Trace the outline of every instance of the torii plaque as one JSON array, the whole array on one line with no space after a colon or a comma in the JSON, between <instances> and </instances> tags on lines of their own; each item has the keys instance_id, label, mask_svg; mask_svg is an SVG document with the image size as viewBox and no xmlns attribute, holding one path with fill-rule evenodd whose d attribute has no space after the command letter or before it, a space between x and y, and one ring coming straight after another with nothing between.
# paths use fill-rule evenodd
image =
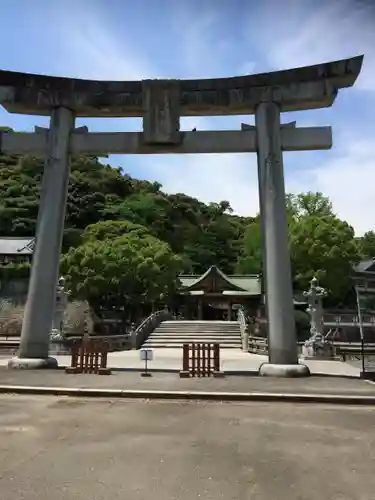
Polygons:
<instances>
[{"instance_id":1,"label":"torii plaque","mask_svg":"<svg viewBox=\"0 0 375 500\"><path fill-rule=\"evenodd\" d=\"M0 103L8 112L51 116L49 131L39 128L33 133L0 132L0 149L2 153L45 155L46 159L32 268L18 357L10 361L9 367L56 367L56 361L49 356L50 326L52 322L68 186L70 154L137 154L257 152L259 190L263 240L263 252L269 344L269 362L261 366L260 375L305 376L309 374L308 368L298 362L288 241L282 152L324 149L332 148L331 127L296 127L295 123L280 125L281 112L314 109L331 106L339 90L354 85L362 66L363 56L312 66L256 75L204 80L153 80L129 82L92 81L0 71ZM242 125L241 130L188 132L180 130L180 116L242 115L255 114L255 126ZM89 133L86 128L74 129L75 117L143 117L143 132Z\"/></svg>"}]
</instances>

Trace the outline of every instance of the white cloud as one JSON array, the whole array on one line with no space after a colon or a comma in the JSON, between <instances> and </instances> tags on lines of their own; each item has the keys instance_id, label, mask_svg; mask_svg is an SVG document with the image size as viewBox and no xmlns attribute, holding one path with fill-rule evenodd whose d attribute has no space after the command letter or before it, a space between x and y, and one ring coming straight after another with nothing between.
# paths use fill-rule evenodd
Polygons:
<instances>
[{"instance_id":1,"label":"white cloud","mask_svg":"<svg viewBox=\"0 0 375 500\"><path fill-rule=\"evenodd\" d=\"M373 144L367 141L357 144L350 144L347 151L341 156L319 169L315 170L316 183L317 189L325 193L329 193L335 209L339 216L350 223L355 229L358 235L362 234L371 228L374 228L374 215L375 211L374 194L374 177Z\"/></svg>"},{"instance_id":2,"label":"white cloud","mask_svg":"<svg viewBox=\"0 0 375 500\"><path fill-rule=\"evenodd\" d=\"M192 78L210 78L226 76L226 69L223 63L228 55L233 54L233 41L223 34L223 30L220 29L221 13L220 9L205 8L203 3L200 4L198 12L190 6L188 2L175 2L171 15L173 16L175 29L173 31L173 36L179 48L177 65L178 69L179 77Z\"/></svg>"},{"instance_id":3,"label":"white cloud","mask_svg":"<svg viewBox=\"0 0 375 500\"><path fill-rule=\"evenodd\" d=\"M256 214L259 206L258 199L258 185L256 159L255 155L241 154L232 155L207 154L203 155L185 155L178 163L165 157L157 157L152 161L164 179L163 188L168 192L183 192L206 202L228 200L236 213L243 215Z\"/></svg>"},{"instance_id":4,"label":"white cloud","mask_svg":"<svg viewBox=\"0 0 375 500\"><path fill-rule=\"evenodd\" d=\"M251 61L246 61L239 67L238 72L239 75L250 75L256 72L256 71L257 64L256 61L249 60Z\"/></svg>"},{"instance_id":5,"label":"white cloud","mask_svg":"<svg viewBox=\"0 0 375 500\"><path fill-rule=\"evenodd\" d=\"M328 161L319 166L309 165L304 168L287 183L288 191L296 193L308 190L321 192L329 195L335 211L339 217L351 224L359 235L374 227L374 175L373 146L368 140L357 140L347 141L346 146L342 143L341 152Z\"/></svg>"},{"instance_id":6,"label":"white cloud","mask_svg":"<svg viewBox=\"0 0 375 500\"><path fill-rule=\"evenodd\" d=\"M143 162L158 178L167 192L183 192L207 202L214 201L229 200L234 210L238 213L249 215L258 211L258 193L255 155L210 155L158 156L146 157ZM124 42L120 43L113 35L113 31L95 16L95 12L81 12L77 9L62 15L60 29L68 35L61 39L69 56L60 58L60 64L64 73L76 77L98 79L138 79L150 77L162 77L155 66L141 54L134 50L130 40L126 45L127 51L123 50ZM203 37L215 23L215 18L208 11L199 21L191 25L185 36L181 38L183 59L190 70L198 76L204 60L212 59L211 46ZM199 130L219 128L217 124L218 120L201 117L183 117L181 121L181 129L190 130L195 127ZM95 120L97 129L99 124L104 126L103 120ZM88 29L81 30L83 18ZM122 126L118 120L110 120L118 126ZM84 120L92 124L94 120ZM241 121L238 117L238 129ZM215 70L212 63L210 70ZM108 130L108 119L105 126ZM196 58L198 53L202 58Z\"/></svg>"},{"instance_id":7,"label":"white cloud","mask_svg":"<svg viewBox=\"0 0 375 500\"><path fill-rule=\"evenodd\" d=\"M365 64L355 86L359 89L375 91L375 58L373 47L375 40L375 33L373 27L374 6L369 2L357 3L350 0L332 0L328 2L316 0L309 0L302 2L295 0L288 0L273 5L275 16L282 16L281 9L288 14L279 25L279 29L273 29L272 45L267 43L264 51L269 64L276 69L284 69L351 57L355 55L365 54ZM259 25L266 20L269 14L265 8L260 14ZM260 44L263 38L262 34L257 30L256 35ZM270 33L266 29L264 37Z\"/></svg>"},{"instance_id":8,"label":"white cloud","mask_svg":"<svg viewBox=\"0 0 375 500\"><path fill-rule=\"evenodd\" d=\"M366 52L366 58L362 76L357 87L362 90L365 98L372 96L375 89L375 60L371 43L374 39L370 24L372 20L365 11L349 9L349 2L336 0L315 8L313 2L289 0L289 9L285 7L285 2L272 2L272 6L254 14L245 31L254 35L248 46L257 50L263 58L256 58L245 46L243 63L235 67L230 60L223 56L232 42L234 50L240 50L236 40L223 39L219 47L216 29L217 13L204 12L196 22L181 23L186 27L180 37L175 38L181 58L174 72L179 72L182 63L191 77L248 73L259 67L259 71L318 63ZM54 30L60 30L60 50L56 58L63 74L84 78L122 80L178 76L161 74L155 57L151 60L137 50L137 42L115 32L110 24L93 10L81 12L70 8L59 13L59 25L54 25ZM144 160L144 164L169 192L183 192L206 201L228 200L238 214L254 215L258 208L258 190L255 155L187 155L183 157L154 156ZM286 161L286 181L288 190L296 192L318 189L331 198L337 213L351 223L359 234L375 226L370 214L375 213L375 198L370 191L373 185L371 137L365 133L358 144L353 137L339 143L344 148L328 154L318 166L311 162L303 165L303 171L291 174L288 157ZM238 117L225 120L202 118L189 118L181 120L185 129L227 128L223 124L230 123L237 128L242 120ZM102 120L95 125L95 130L108 129L110 122ZM111 129L124 129L124 120L112 121ZM303 153L294 153L292 163L299 157L303 163ZM350 122L341 123L342 129L350 131ZM302 120L309 119L307 113L300 116ZM273 19L283 17L282 22L278 23ZM311 13L305 11L310 5ZM253 122L250 116L247 122Z\"/></svg>"},{"instance_id":9,"label":"white cloud","mask_svg":"<svg viewBox=\"0 0 375 500\"><path fill-rule=\"evenodd\" d=\"M58 52L53 54L55 65L65 75L76 78L110 80L136 80L149 78L162 77L158 72L158 68L150 60L146 60L137 50L137 43L127 43L126 38L121 41L108 23L108 17L102 17L102 13L93 9L93 4L87 4L85 9L82 4L70 3L67 10L64 4L58 3L50 6L49 17L59 22L45 27L55 34L53 39L58 41Z\"/></svg>"},{"instance_id":10,"label":"white cloud","mask_svg":"<svg viewBox=\"0 0 375 500\"><path fill-rule=\"evenodd\" d=\"M345 58L361 54L365 55L363 68L354 88L342 92L353 92L356 98L360 98L370 106L375 106L375 58L373 48L375 41L375 32L373 28L375 9L370 2L352 2L348 0L334 0L330 2L289 0L287 4L272 2L273 16L278 17L283 16L283 22L272 24L272 44L266 42L270 34L269 29L263 30L271 11L266 8L259 13L258 24L262 29L252 33L268 66L273 69L284 69ZM374 227L375 199L373 195L373 188L375 177L375 167L373 150L374 136L374 128L372 123L362 122L360 131L355 130L351 120L346 117L334 129L335 149L319 164L304 165L302 171L286 179L288 189L294 192L310 190L322 191L325 195L329 196L338 215L349 222L359 235ZM339 112L340 101L337 102L334 112ZM353 105L353 115L357 114ZM303 115L308 119L308 113ZM282 15L287 11L288 15Z\"/></svg>"}]
</instances>

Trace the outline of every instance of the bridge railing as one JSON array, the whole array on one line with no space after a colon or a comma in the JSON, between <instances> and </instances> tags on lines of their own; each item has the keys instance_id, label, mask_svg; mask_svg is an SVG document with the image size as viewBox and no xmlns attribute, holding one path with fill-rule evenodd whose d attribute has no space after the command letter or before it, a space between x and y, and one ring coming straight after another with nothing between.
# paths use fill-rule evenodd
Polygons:
<instances>
[{"instance_id":1,"label":"bridge railing","mask_svg":"<svg viewBox=\"0 0 375 500\"><path fill-rule=\"evenodd\" d=\"M135 349L139 349L155 329L162 321L173 320L174 318L173 314L167 309L163 309L155 312L148 316L132 333L132 347Z\"/></svg>"},{"instance_id":2,"label":"bridge railing","mask_svg":"<svg viewBox=\"0 0 375 500\"><path fill-rule=\"evenodd\" d=\"M241 336L242 350L247 351L248 351L249 345L249 334L248 327L244 310L240 307L237 312L237 319L238 323L239 323Z\"/></svg>"},{"instance_id":3,"label":"bridge railing","mask_svg":"<svg viewBox=\"0 0 375 500\"><path fill-rule=\"evenodd\" d=\"M329 323L330 324L336 324L338 325L348 323L355 325L359 324L359 320L358 315L351 313L333 314L335 313L325 313L323 319L325 324ZM362 323L371 325L375 327L375 315L371 314L362 314Z\"/></svg>"},{"instance_id":4,"label":"bridge railing","mask_svg":"<svg viewBox=\"0 0 375 500\"><path fill-rule=\"evenodd\" d=\"M98 335L90 336L90 340L91 339L98 341L106 342L108 346L108 352L111 352L121 350L131 350L131 334L130 334L112 335ZM51 344L62 344L69 349L75 342L83 341L84 335L71 335L62 341L52 341Z\"/></svg>"}]
</instances>

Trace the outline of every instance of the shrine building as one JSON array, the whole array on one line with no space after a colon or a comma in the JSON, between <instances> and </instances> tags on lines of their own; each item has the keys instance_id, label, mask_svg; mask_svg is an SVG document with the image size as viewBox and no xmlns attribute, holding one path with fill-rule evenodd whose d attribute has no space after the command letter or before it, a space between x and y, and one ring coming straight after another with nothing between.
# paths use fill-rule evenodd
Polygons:
<instances>
[{"instance_id":1,"label":"shrine building","mask_svg":"<svg viewBox=\"0 0 375 500\"><path fill-rule=\"evenodd\" d=\"M247 275L243 274L227 275L215 266L211 266L206 272L201 275L179 275L181 285L174 303L174 309L177 315L181 315L188 320L236 320L236 310L241 306L245 306L254 315L259 315L262 301L262 280L260 275Z\"/></svg>"}]
</instances>

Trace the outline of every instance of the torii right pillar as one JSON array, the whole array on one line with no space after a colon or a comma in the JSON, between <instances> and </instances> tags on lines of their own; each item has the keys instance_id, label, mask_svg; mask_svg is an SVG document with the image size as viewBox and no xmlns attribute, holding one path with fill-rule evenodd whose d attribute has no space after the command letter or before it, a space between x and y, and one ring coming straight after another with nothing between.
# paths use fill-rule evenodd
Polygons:
<instances>
[{"instance_id":1,"label":"torii right pillar","mask_svg":"<svg viewBox=\"0 0 375 500\"><path fill-rule=\"evenodd\" d=\"M285 188L283 168L280 113L280 107L274 102L263 102L258 105L255 113L258 150L258 166L260 211L262 220L263 242L263 260L266 295L266 304L268 323L268 339L269 363L262 364L259 371L260 375L295 377L309 376L310 372L308 366L298 363L297 340L295 326L292 281L288 237L288 228L285 198Z\"/></svg>"},{"instance_id":2,"label":"torii right pillar","mask_svg":"<svg viewBox=\"0 0 375 500\"><path fill-rule=\"evenodd\" d=\"M361 69L363 56L359 56L347 60L314 66L302 71L294 70L280 72L277 86L274 79L271 84L256 96L257 102L254 107L257 142L260 211L262 222L263 266L265 281L266 306L268 325L268 340L269 358L268 363L261 364L259 375L286 377L301 377L310 375L308 367L299 363L298 348L294 315L294 307L286 207L282 151L284 146L284 130L280 123L280 112L314 109L332 106L340 88L349 87L353 85ZM314 138L305 136L303 145L299 137L289 130L296 140L293 150L321 149L318 142L314 145Z\"/></svg>"}]
</instances>

